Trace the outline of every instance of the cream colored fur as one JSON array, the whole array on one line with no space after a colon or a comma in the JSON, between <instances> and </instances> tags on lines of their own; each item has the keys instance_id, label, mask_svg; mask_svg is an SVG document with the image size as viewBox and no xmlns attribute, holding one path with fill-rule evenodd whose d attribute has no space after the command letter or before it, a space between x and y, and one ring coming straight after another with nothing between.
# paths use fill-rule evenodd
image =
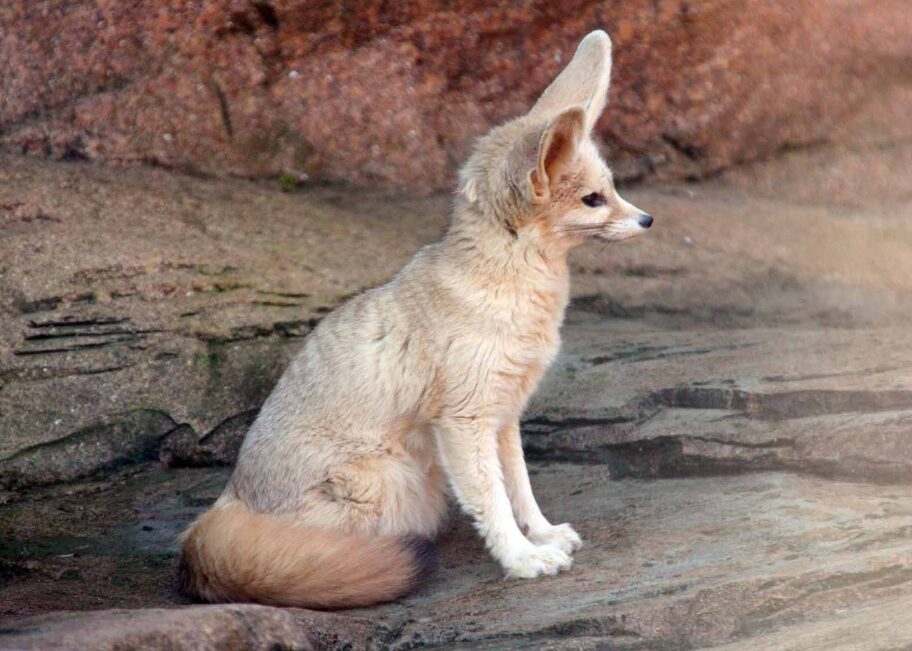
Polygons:
<instances>
[{"instance_id":1,"label":"cream colored fur","mask_svg":"<svg viewBox=\"0 0 912 651\"><path fill-rule=\"evenodd\" d=\"M568 300L568 251L591 237L620 241L641 233L643 213L616 195L611 176L590 136L607 98L611 61L610 39L598 30L584 38L574 57L529 113L495 129L480 140L461 174L451 226L442 241L422 249L389 283L355 297L326 317L310 335L270 396L244 441L233 476L215 508L260 514L301 537L295 553L306 559L308 527L387 540L410 536L433 537L445 513L447 484L508 576L530 578L568 568L581 539L569 524L554 525L543 515L533 495L521 447L519 421L525 405L560 345L559 329ZM286 563L269 570L270 556L287 558L287 536L249 538L273 552L251 550L250 544L221 548L219 563L206 562L206 537L215 546L222 535L203 516L187 537L194 545L184 550L193 592L210 599L239 598L300 605L323 604L317 597L302 598L300 590L257 592L257 571L282 575L273 585L292 586L320 571ZM358 582L358 573L336 568L334 580ZM398 592L388 586L374 595L375 600L390 598ZM601 196L593 208L581 200L594 192ZM204 573L208 590L198 589Z\"/></svg>"}]
</instances>

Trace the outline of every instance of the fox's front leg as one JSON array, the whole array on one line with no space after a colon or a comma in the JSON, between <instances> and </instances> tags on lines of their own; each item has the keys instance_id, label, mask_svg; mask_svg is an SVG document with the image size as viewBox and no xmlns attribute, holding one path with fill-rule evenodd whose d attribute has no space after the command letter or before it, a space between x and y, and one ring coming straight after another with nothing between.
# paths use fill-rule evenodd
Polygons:
<instances>
[{"instance_id":1,"label":"fox's front leg","mask_svg":"<svg viewBox=\"0 0 912 651\"><path fill-rule=\"evenodd\" d=\"M555 546L568 554L579 548L582 544L580 537L569 524L552 525L542 513L533 494L524 458L518 421L514 421L498 431L498 451L506 487L518 525L527 532L528 538L536 544Z\"/></svg>"},{"instance_id":2,"label":"fox's front leg","mask_svg":"<svg viewBox=\"0 0 912 651\"><path fill-rule=\"evenodd\" d=\"M545 574L554 574L571 566L571 560L567 553L554 546L536 546L525 537L517 525L506 490L497 450L497 430L493 425L477 418L454 417L441 420L434 429L440 460L462 509L473 518L476 527L492 554L510 577L530 578Z\"/></svg>"}]
</instances>

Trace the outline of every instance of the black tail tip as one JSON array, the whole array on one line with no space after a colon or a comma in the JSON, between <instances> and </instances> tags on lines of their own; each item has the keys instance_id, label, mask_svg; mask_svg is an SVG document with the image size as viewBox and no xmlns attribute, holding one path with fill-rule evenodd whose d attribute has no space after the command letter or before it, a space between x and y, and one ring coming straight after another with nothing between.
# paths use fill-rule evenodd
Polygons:
<instances>
[{"instance_id":1,"label":"black tail tip","mask_svg":"<svg viewBox=\"0 0 912 651\"><path fill-rule=\"evenodd\" d=\"M195 589L195 583L192 570L186 552L182 551L179 560L177 574L177 589L179 594L184 597L189 599L198 600L198 596Z\"/></svg>"},{"instance_id":2,"label":"black tail tip","mask_svg":"<svg viewBox=\"0 0 912 651\"><path fill-rule=\"evenodd\" d=\"M413 588L417 587L425 583L437 570L439 566L439 560L434 543L430 539L416 536L406 539L405 545L409 552L413 555L415 566L415 572L413 582Z\"/></svg>"}]
</instances>

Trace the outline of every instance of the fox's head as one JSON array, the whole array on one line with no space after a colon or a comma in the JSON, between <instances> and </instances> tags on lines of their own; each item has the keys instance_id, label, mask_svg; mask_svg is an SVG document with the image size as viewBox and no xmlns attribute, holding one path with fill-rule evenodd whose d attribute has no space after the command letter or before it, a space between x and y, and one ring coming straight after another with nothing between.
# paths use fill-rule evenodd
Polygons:
<instances>
[{"instance_id":1,"label":"fox's head","mask_svg":"<svg viewBox=\"0 0 912 651\"><path fill-rule=\"evenodd\" d=\"M587 239L620 240L631 238L651 227L653 218L620 197L615 189L611 173L592 139L592 130L606 103L611 71L611 43L607 34L600 30L588 34L579 45L573 59L542 94L529 113L496 128L480 139L473 154L461 171L459 199L472 211L500 224L513 238L536 239L565 251Z\"/></svg>"}]
</instances>

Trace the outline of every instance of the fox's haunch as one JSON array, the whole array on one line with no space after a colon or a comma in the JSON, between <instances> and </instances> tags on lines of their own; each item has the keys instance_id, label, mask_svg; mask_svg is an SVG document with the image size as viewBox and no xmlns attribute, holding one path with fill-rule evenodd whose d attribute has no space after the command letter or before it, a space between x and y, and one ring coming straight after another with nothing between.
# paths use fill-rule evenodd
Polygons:
<instances>
[{"instance_id":1,"label":"fox's haunch","mask_svg":"<svg viewBox=\"0 0 912 651\"><path fill-rule=\"evenodd\" d=\"M214 508L201 516L183 536L179 572L179 588L183 595L212 602L253 601L265 604L314 608L338 608L364 606L397 599L412 591L436 570L437 558L433 543L429 539L414 537L373 537L299 525L273 516L254 513L238 504Z\"/></svg>"}]
</instances>

